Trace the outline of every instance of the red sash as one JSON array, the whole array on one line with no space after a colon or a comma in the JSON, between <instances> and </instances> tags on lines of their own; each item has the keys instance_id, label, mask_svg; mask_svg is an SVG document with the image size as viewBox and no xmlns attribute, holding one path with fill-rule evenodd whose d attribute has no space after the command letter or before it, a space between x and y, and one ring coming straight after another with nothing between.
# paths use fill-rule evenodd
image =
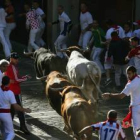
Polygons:
<instances>
[{"instance_id":1,"label":"red sash","mask_svg":"<svg viewBox=\"0 0 140 140\"><path fill-rule=\"evenodd\" d=\"M10 113L10 109L0 109L0 113Z\"/></svg>"},{"instance_id":2,"label":"red sash","mask_svg":"<svg viewBox=\"0 0 140 140\"><path fill-rule=\"evenodd\" d=\"M129 108L129 112L125 118L124 118L122 122L122 126L123 128L127 128L131 127L132 113L132 106Z\"/></svg>"}]
</instances>

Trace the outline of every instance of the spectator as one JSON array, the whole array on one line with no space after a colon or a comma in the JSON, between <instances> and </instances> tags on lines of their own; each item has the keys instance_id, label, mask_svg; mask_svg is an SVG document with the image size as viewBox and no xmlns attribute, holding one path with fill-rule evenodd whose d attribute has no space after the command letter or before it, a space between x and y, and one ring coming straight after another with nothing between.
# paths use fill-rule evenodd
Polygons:
<instances>
[{"instance_id":1,"label":"spectator","mask_svg":"<svg viewBox=\"0 0 140 140\"><path fill-rule=\"evenodd\" d=\"M39 6L39 1L38 0L34 0L33 3L33 9L34 7L38 16L39 21L40 23L39 22L40 26L40 31L37 36L37 44L41 47L45 47L46 44L42 38L45 28L45 22L42 20L44 20L46 16L44 12Z\"/></svg>"},{"instance_id":2,"label":"spectator","mask_svg":"<svg viewBox=\"0 0 140 140\"><path fill-rule=\"evenodd\" d=\"M117 112L114 110L110 110L107 114L107 121L96 123L98 124L94 124L90 126L88 126L82 129L79 133L80 136L82 136L80 137L84 139L84 136L89 133L92 133L92 131L99 130L99 136L100 140L104 140L102 139L109 140L118 140L120 136L120 138L121 140L125 140L125 138L126 138L121 126L117 121Z\"/></svg>"},{"instance_id":3,"label":"spectator","mask_svg":"<svg viewBox=\"0 0 140 140\"><path fill-rule=\"evenodd\" d=\"M28 76L27 75L22 77L22 78L19 77L19 73L17 67L19 55L15 52L14 51L11 55L10 60L10 65L8 67L6 73L5 71L5 75L9 77L10 78L10 82L9 89L14 93L17 104L20 104L18 105L22 106L21 99L21 92L20 83L26 81L28 81L26 80L30 77ZM29 135L30 133L27 128L25 124L25 117L23 112L18 111L17 114L18 112L18 116L20 123L20 130L24 132L25 134ZM14 118L15 112L14 108L11 109L12 118Z\"/></svg>"},{"instance_id":4,"label":"spectator","mask_svg":"<svg viewBox=\"0 0 140 140\"><path fill-rule=\"evenodd\" d=\"M39 49L39 46L35 43L37 40L36 41L37 35L40 31L40 26L37 14L35 10L31 9L31 4L27 3L24 5L24 8L27 13L26 14L26 28L29 29L30 29L29 41L28 46L28 52L32 52L33 51L32 49L36 50Z\"/></svg>"},{"instance_id":5,"label":"spectator","mask_svg":"<svg viewBox=\"0 0 140 140\"><path fill-rule=\"evenodd\" d=\"M10 40L10 35L13 29L14 30L16 27L15 19L14 15L15 15L14 11L14 7L12 5L11 0L5 0L6 9L5 10L7 14L6 19L7 24L5 30L4 31L5 37L9 47L10 51L12 51L12 46Z\"/></svg>"},{"instance_id":6,"label":"spectator","mask_svg":"<svg viewBox=\"0 0 140 140\"><path fill-rule=\"evenodd\" d=\"M116 25L113 21L114 20L108 19L106 22L107 27L108 29L106 33L106 39L108 43L108 46L106 51L105 58L104 67L106 71L106 76L107 78L105 82L105 86L109 85L112 81L111 80L111 74L112 62L113 62L112 58L108 61L107 59L108 55L108 51L109 43L111 39L111 34L114 30L115 31L117 32L119 37L122 38L126 37L125 36L124 32L121 26Z\"/></svg>"},{"instance_id":7,"label":"spectator","mask_svg":"<svg viewBox=\"0 0 140 140\"><path fill-rule=\"evenodd\" d=\"M134 37L138 37L140 40L140 20L139 20L135 22L132 23L138 27L136 28L138 29L134 30L133 35Z\"/></svg>"},{"instance_id":8,"label":"spectator","mask_svg":"<svg viewBox=\"0 0 140 140\"><path fill-rule=\"evenodd\" d=\"M60 23L60 33L54 44L55 46L57 55L62 58L65 57L65 54L61 52L58 51L58 50L67 48L66 42L67 40L68 34L72 25L72 23L69 17L64 11L64 7L61 5L59 5L58 8L59 19L51 24L56 24Z\"/></svg>"},{"instance_id":9,"label":"spectator","mask_svg":"<svg viewBox=\"0 0 140 140\"><path fill-rule=\"evenodd\" d=\"M125 39L129 40L129 38L131 38L133 33L131 27L131 23L130 22L126 22L124 25Z\"/></svg>"},{"instance_id":10,"label":"spectator","mask_svg":"<svg viewBox=\"0 0 140 140\"><path fill-rule=\"evenodd\" d=\"M91 55L91 59L97 63L97 64L100 68L102 73L106 72L105 71L100 60L100 56L102 52L103 51L105 46L103 42L105 42L105 32L100 28L97 20L94 20L93 23L93 25L91 29L93 35L93 39L94 45L92 51L93 53Z\"/></svg>"},{"instance_id":11,"label":"spectator","mask_svg":"<svg viewBox=\"0 0 140 140\"><path fill-rule=\"evenodd\" d=\"M140 41L138 37L133 37L129 40L131 41L131 45L135 48L131 50L126 58L126 60L130 60L133 56L134 58L134 64L137 70L137 72L140 76L140 48L139 41Z\"/></svg>"},{"instance_id":12,"label":"spectator","mask_svg":"<svg viewBox=\"0 0 140 140\"><path fill-rule=\"evenodd\" d=\"M81 6L80 22L81 28L81 34L80 36L78 45L82 47L84 49L86 49L87 45L88 45L89 41L90 40L92 35L91 28L93 23L93 19L92 16L88 11L87 5L84 3L82 3Z\"/></svg>"},{"instance_id":13,"label":"spectator","mask_svg":"<svg viewBox=\"0 0 140 140\"><path fill-rule=\"evenodd\" d=\"M3 7L2 6L1 4L0 6L0 43L2 44L4 53L5 53L5 57L7 58L10 57L10 50L7 42L4 34L4 30L6 27L6 23L5 19L7 14L6 13Z\"/></svg>"},{"instance_id":14,"label":"spectator","mask_svg":"<svg viewBox=\"0 0 140 140\"><path fill-rule=\"evenodd\" d=\"M31 111L32 110L23 108L17 104L13 93L11 90L8 90L8 87L10 83L10 81L9 77L5 76L4 76L2 80L2 86L0 88L0 120L2 123L1 122L1 126L0 130L1 128L2 136L3 140L13 140L14 136L15 136L14 131L13 124L10 112L10 110L11 104L13 106L15 110L22 112L25 112L30 113Z\"/></svg>"},{"instance_id":15,"label":"spectator","mask_svg":"<svg viewBox=\"0 0 140 140\"><path fill-rule=\"evenodd\" d=\"M0 61L0 85L1 87L1 82L4 75L3 73L6 71L7 71L7 70L9 63L7 60L3 59L1 60Z\"/></svg>"},{"instance_id":16,"label":"spectator","mask_svg":"<svg viewBox=\"0 0 140 140\"><path fill-rule=\"evenodd\" d=\"M112 58L110 57L113 56L113 62L115 70L115 82L118 90L119 88L120 90L121 86L120 80L121 76L121 72L122 73L126 76L126 68L128 67L128 63L125 60L126 57L129 51L130 51L129 44L125 41L119 38L118 33L116 32L112 32L111 35L112 39L109 45L108 55L108 59Z\"/></svg>"}]
</instances>

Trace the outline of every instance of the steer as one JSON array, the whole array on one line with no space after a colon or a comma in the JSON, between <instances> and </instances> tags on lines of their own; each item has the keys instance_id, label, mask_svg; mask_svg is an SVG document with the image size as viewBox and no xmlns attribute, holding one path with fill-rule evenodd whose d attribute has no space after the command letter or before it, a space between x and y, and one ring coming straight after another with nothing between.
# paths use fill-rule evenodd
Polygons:
<instances>
[{"instance_id":1,"label":"steer","mask_svg":"<svg viewBox=\"0 0 140 140\"><path fill-rule=\"evenodd\" d=\"M67 73L71 81L77 86L82 87L82 90L85 97L88 101L90 99L93 104L97 105L98 96L101 92L99 87L101 78L101 73L100 69L96 63L92 61L87 60L82 54L83 51L79 48L76 46L72 46L67 49L63 50L60 51L66 52L69 57L69 59L66 68Z\"/></svg>"},{"instance_id":2,"label":"steer","mask_svg":"<svg viewBox=\"0 0 140 140\"><path fill-rule=\"evenodd\" d=\"M95 114L93 108L93 107L90 102L86 101L82 96L82 92L81 91L78 87L74 86L69 86L65 88L61 94L62 98L62 100L61 113L65 123L65 131L66 129L68 133L73 135L77 140L81 140L79 136L78 137L78 132L85 127L90 125L94 123L95 119L94 120ZM87 140L91 140L92 135L90 134L87 135Z\"/></svg>"},{"instance_id":3,"label":"steer","mask_svg":"<svg viewBox=\"0 0 140 140\"><path fill-rule=\"evenodd\" d=\"M52 71L58 71L62 73L65 73L66 72L66 68L67 60L65 59L63 59L58 56L54 54L48 50L44 48L41 48L37 50L33 53L23 53L27 56L32 56L34 60L34 66L36 73L37 80L38 79L44 79L46 78L46 74L47 75Z\"/></svg>"},{"instance_id":4,"label":"steer","mask_svg":"<svg viewBox=\"0 0 140 140\"><path fill-rule=\"evenodd\" d=\"M56 109L56 111L60 116L61 114L61 97L59 92L60 92L67 86L71 85L71 84L68 80L67 81L63 75L56 71L54 71L50 73L47 78L46 83L47 81L46 90L46 94L49 100L50 104L55 111Z\"/></svg>"}]
</instances>

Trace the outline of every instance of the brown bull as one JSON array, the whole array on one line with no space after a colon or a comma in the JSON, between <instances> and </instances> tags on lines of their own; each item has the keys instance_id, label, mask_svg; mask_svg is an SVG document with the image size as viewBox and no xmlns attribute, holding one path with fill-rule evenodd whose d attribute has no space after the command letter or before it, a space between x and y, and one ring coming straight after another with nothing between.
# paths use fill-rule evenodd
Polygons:
<instances>
[{"instance_id":1,"label":"brown bull","mask_svg":"<svg viewBox=\"0 0 140 140\"><path fill-rule=\"evenodd\" d=\"M80 140L82 139L78 136L78 132L85 127L94 123L95 119L94 118L95 114L93 109L92 108L93 106L82 97L82 93L80 89L78 87L72 86L68 86L70 87L66 87L61 94L62 98L62 100L61 113L64 119L65 123L65 131L67 128L67 132L69 133L71 132L75 138L75 139ZM93 139L92 138L92 134L88 134L86 139L89 140Z\"/></svg>"},{"instance_id":2,"label":"brown bull","mask_svg":"<svg viewBox=\"0 0 140 140\"><path fill-rule=\"evenodd\" d=\"M47 78L46 83L47 81L46 90L46 94L49 100L50 104L55 111L56 109L56 111L60 116L61 114L61 96L59 92L60 92L67 86L71 85L71 83L62 76L59 72L55 71L54 71L50 73Z\"/></svg>"}]
</instances>

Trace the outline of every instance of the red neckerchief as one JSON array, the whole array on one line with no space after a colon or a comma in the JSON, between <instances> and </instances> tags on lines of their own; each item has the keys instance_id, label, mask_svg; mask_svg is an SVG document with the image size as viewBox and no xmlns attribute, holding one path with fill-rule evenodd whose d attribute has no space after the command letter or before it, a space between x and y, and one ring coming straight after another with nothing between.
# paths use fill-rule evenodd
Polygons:
<instances>
[{"instance_id":1,"label":"red neckerchief","mask_svg":"<svg viewBox=\"0 0 140 140\"><path fill-rule=\"evenodd\" d=\"M5 86L3 85L2 84L1 89L4 91L8 91L9 89L10 88Z\"/></svg>"},{"instance_id":2,"label":"red neckerchief","mask_svg":"<svg viewBox=\"0 0 140 140\"><path fill-rule=\"evenodd\" d=\"M139 77L137 74L135 75L129 80L128 79L128 83L129 83L137 77Z\"/></svg>"},{"instance_id":3,"label":"red neckerchief","mask_svg":"<svg viewBox=\"0 0 140 140\"><path fill-rule=\"evenodd\" d=\"M132 106L129 107L129 112L125 118L124 118L122 122L122 126L123 128L127 128L131 127L132 113ZM131 78L132 79L127 82L129 83L137 77L139 77L137 74Z\"/></svg>"},{"instance_id":4,"label":"red neckerchief","mask_svg":"<svg viewBox=\"0 0 140 140\"><path fill-rule=\"evenodd\" d=\"M124 118L122 122L122 126L123 128L127 128L131 127L132 113L132 106L129 108L129 112L125 118Z\"/></svg>"},{"instance_id":5,"label":"red neckerchief","mask_svg":"<svg viewBox=\"0 0 140 140\"><path fill-rule=\"evenodd\" d=\"M116 37L112 37L113 42L114 41L116 41L120 40L119 36L114 36Z\"/></svg>"},{"instance_id":6,"label":"red neckerchief","mask_svg":"<svg viewBox=\"0 0 140 140\"><path fill-rule=\"evenodd\" d=\"M119 26L118 28L118 25L113 25L112 28L115 28L113 29L118 30Z\"/></svg>"},{"instance_id":7,"label":"red neckerchief","mask_svg":"<svg viewBox=\"0 0 140 140\"><path fill-rule=\"evenodd\" d=\"M80 12L83 14L89 11L87 10L83 11Z\"/></svg>"}]
</instances>

